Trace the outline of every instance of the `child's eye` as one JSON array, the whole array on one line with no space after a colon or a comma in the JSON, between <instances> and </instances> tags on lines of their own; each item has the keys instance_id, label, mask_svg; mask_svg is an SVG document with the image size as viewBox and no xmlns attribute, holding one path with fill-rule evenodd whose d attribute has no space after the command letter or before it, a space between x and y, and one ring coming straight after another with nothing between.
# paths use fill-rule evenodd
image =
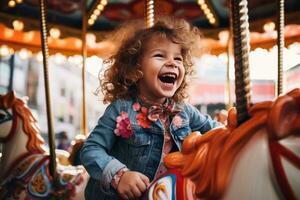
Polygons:
<instances>
[{"instance_id":1,"label":"child's eye","mask_svg":"<svg viewBox=\"0 0 300 200\"><path fill-rule=\"evenodd\" d=\"M155 53L154 57L163 57L163 54L158 54L160 53L156 54Z\"/></svg>"},{"instance_id":2,"label":"child's eye","mask_svg":"<svg viewBox=\"0 0 300 200\"><path fill-rule=\"evenodd\" d=\"M179 61L183 61L183 58L181 57L175 57L175 60Z\"/></svg>"}]
</instances>

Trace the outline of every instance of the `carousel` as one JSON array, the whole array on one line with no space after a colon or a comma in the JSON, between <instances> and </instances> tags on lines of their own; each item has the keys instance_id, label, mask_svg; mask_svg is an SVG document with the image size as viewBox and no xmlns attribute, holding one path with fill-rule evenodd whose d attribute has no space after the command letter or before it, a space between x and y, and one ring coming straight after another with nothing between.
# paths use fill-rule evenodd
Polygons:
<instances>
[{"instance_id":1,"label":"carousel","mask_svg":"<svg viewBox=\"0 0 300 200\"><path fill-rule=\"evenodd\" d=\"M285 85L283 70L286 66L284 49L289 46L298 47L296 54L300 55L300 23L299 19L300 3L296 0L258 1L187 0L183 1L175 0L158 1L150 0L109 1L105 0L60 1L10 0L0 2L0 62L16 51L39 56L43 73L42 78L44 91L46 118L43 126L47 135L46 141L43 139L36 115L28 105L31 99L17 96L14 87L14 56L9 59L9 72L3 70L8 76L0 75L1 79L6 81L0 81L0 134L1 150L0 173L0 199L85 199L83 194L89 175L76 159L82 143L88 134L87 98L86 93L89 78L87 69L88 57L99 57L101 61L113 54L124 37L128 34L124 24L142 25L150 28L158 17L165 16L173 16L186 19L202 31L201 50L195 57L202 57L204 50L208 54L226 57L226 69L224 89L226 107L228 114L226 126L212 130L203 135L193 131L184 141L182 151L169 154L163 159L169 170L160 177L152 182L143 198L156 200L173 199L300 199L300 109L299 66L300 60L295 59L289 87ZM51 56L58 54L68 56L81 55L79 60L80 88L80 108L76 108L80 114L80 132L74 142L70 152L56 150L53 111L56 107L51 92ZM255 100L255 87L251 86L250 69L250 51L259 48L269 49L276 46L277 66L273 70L276 74L271 100L264 101ZM234 66L234 83L230 82L230 66ZM191 90L196 93L198 85Z\"/></svg>"}]
</instances>

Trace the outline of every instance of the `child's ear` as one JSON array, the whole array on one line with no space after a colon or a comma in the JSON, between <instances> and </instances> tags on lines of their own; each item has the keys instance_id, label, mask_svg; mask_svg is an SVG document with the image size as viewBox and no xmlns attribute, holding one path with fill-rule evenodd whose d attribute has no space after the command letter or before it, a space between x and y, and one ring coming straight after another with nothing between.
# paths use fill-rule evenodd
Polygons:
<instances>
[{"instance_id":1,"label":"child's ear","mask_svg":"<svg viewBox=\"0 0 300 200\"><path fill-rule=\"evenodd\" d=\"M142 71L138 69L137 72L139 77L138 81L139 80L142 78L143 78L143 72Z\"/></svg>"}]
</instances>

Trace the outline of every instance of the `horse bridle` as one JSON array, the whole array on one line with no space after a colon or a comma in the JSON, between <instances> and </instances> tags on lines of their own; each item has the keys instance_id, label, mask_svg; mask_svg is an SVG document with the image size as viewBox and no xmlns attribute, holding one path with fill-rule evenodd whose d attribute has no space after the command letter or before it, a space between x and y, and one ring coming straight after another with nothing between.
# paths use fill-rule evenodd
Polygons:
<instances>
[{"instance_id":1,"label":"horse bridle","mask_svg":"<svg viewBox=\"0 0 300 200\"><path fill-rule=\"evenodd\" d=\"M13 137L15 132L16 132L15 130L17 126L17 117L15 113L14 114L14 109L12 109L12 114L7 111L6 109L0 108L1 111L4 111L5 115L4 116L1 112L0 117L0 124L1 124L8 121L12 120L12 126L10 130L8 135L6 137L0 138L0 142L3 143L4 143L8 141Z\"/></svg>"}]
</instances>

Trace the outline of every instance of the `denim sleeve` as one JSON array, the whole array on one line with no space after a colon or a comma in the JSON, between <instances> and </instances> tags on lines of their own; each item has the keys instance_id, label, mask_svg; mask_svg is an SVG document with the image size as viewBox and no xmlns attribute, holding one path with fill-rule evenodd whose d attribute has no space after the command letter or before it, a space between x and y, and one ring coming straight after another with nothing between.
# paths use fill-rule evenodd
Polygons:
<instances>
[{"instance_id":1,"label":"denim sleeve","mask_svg":"<svg viewBox=\"0 0 300 200\"><path fill-rule=\"evenodd\" d=\"M186 108L189 115L190 121L190 126L193 132L194 131L200 131L201 134L203 134L208 131L214 128L223 126L222 124L214 120L213 121L209 115L207 115L201 114L199 110L195 107L189 104L186 104Z\"/></svg>"},{"instance_id":2,"label":"denim sleeve","mask_svg":"<svg viewBox=\"0 0 300 200\"><path fill-rule=\"evenodd\" d=\"M118 160L108 154L114 143L116 138L114 131L116 124L116 119L120 112L120 102L114 102L107 107L102 117L99 118L98 123L92 131L82 147L80 157L81 155L81 161L91 177L99 182L102 190L109 194L111 180L115 173L125 166Z\"/></svg>"}]
</instances>

